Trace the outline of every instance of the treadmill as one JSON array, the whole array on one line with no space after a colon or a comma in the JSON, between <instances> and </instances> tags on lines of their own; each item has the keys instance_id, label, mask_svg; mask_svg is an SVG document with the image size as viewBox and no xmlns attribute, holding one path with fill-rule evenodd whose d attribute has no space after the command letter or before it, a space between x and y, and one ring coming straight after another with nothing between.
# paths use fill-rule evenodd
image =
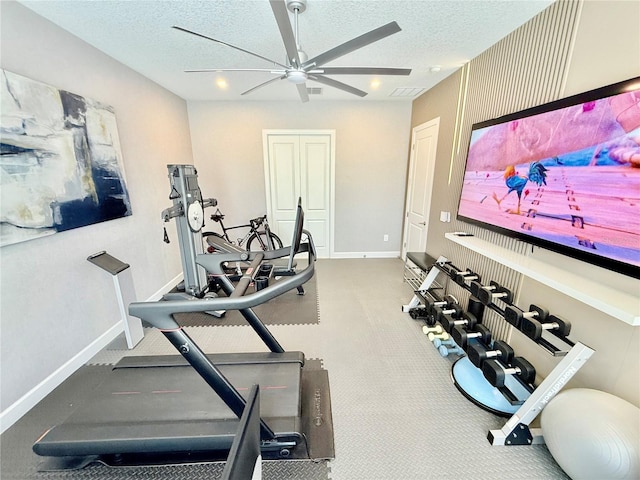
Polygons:
<instances>
[{"instance_id":1,"label":"treadmill","mask_svg":"<svg viewBox=\"0 0 640 480\"><path fill-rule=\"evenodd\" d=\"M311 235L302 228L304 215L299 200L291 247L271 251L197 255L197 263L220 279L227 296L215 298L132 303L129 307L130 314L139 317L161 331L181 355L126 357L116 364L107 379L94 391L92 400L81 406L62 424L49 429L33 444L33 452L48 458L39 466L40 470L81 468L95 461L113 465L142 465L224 460L233 443L250 389L255 384L260 385L260 451L264 459L314 458L307 445L308 429L320 424L317 409L321 396L330 413L328 377L325 370L322 385L305 380L305 360L303 352L285 352L251 308L298 287L313 277L316 253ZM259 353L205 354L174 319L176 313L236 309L249 314L244 316L271 351ZM258 291L247 291L261 262L308 253L308 266L293 276L284 278ZM250 262L250 266L234 287L224 274L224 263L236 261ZM307 241L300 242L304 231Z\"/></svg>"}]
</instances>

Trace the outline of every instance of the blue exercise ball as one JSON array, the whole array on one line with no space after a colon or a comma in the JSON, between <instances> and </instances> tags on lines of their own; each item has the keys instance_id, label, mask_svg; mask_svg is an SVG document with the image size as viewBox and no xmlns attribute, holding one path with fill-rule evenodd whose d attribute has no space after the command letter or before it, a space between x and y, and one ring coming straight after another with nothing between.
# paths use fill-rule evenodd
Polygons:
<instances>
[{"instance_id":1,"label":"blue exercise ball","mask_svg":"<svg viewBox=\"0 0 640 480\"><path fill-rule=\"evenodd\" d=\"M554 397L542 411L540 420L542 431L547 447L559 465L573 480L584 479L604 480L627 479L639 480L640 476L640 408L620 398L605 392L583 388L564 390Z\"/></svg>"}]
</instances>

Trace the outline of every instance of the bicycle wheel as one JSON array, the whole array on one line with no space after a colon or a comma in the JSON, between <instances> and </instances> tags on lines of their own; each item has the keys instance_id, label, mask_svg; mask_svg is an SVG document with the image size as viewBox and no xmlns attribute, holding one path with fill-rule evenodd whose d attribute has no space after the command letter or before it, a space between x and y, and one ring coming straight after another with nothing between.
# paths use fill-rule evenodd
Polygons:
<instances>
[{"instance_id":1,"label":"bicycle wheel","mask_svg":"<svg viewBox=\"0 0 640 480\"><path fill-rule=\"evenodd\" d=\"M214 236L225 241L227 240L220 234L216 232L203 232L202 236L203 240L203 249L205 253L214 253L218 252L218 250L207 242L207 238L210 236Z\"/></svg>"},{"instance_id":2,"label":"bicycle wheel","mask_svg":"<svg viewBox=\"0 0 640 480\"><path fill-rule=\"evenodd\" d=\"M247 244L247 251L253 251L268 250L268 244L266 234L263 230L257 233L259 234L253 233L249 238ZM278 249L283 247L282 241L277 235L272 232L268 232L274 249ZM258 235L261 235L259 240Z\"/></svg>"}]
</instances>

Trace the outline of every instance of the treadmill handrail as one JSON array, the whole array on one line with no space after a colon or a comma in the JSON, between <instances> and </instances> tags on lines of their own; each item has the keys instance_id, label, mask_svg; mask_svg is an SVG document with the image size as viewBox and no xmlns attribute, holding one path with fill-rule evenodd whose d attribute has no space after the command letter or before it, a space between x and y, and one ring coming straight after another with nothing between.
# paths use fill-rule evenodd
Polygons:
<instances>
[{"instance_id":1,"label":"treadmill handrail","mask_svg":"<svg viewBox=\"0 0 640 480\"><path fill-rule=\"evenodd\" d=\"M309 252L309 265L299 273L276 282L269 286L253 293L238 297L221 297L202 299L146 302L134 302L129 305L129 313L144 320L155 327L164 330L181 328L172 315L176 313L183 313L222 310L239 310L256 306L285 293L305 283L312 278L314 273L315 251L314 245L310 242L300 245L299 252ZM236 258L240 255L222 254L224 255L198 255L198 261L201 265L205 263L207 267L212 266L218 262L231 261L237 261L224 259L229 256ZM265 253L275 253L274 252L259 252L265 254L265 260L270 256ZM211 260L202 262L206 259L200 257L207 257ZM215 261L210 257L218 257Z\"/></svg>"}]
</instances>

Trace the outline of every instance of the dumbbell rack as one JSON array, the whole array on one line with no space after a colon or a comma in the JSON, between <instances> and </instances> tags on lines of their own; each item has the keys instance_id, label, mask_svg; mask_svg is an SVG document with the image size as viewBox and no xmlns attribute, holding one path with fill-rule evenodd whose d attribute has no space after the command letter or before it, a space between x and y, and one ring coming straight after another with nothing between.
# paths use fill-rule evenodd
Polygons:
<instances>
[{"instance_id":1,"label":"dumbbell rack","mask_svg":"<svg viewBox=\"0 0 640 480\"><path fill-rule=\"evenodd\" d=\"M489 431L487 437L492 446L510 446L540 444L544 443L542 432L540 428L530 428L529 426L549 402L569 381L593 354L594 350L580 342L574 343L567 339L563 339L569 350L561 349L543 339L539 339L537 343L553 356L563 356L558 364L507 421L501 429ZM422 265L422 276L413 278L413 284L407 280L414 288L415 294L409 303L402 306L402 312L408 312L425 301L423 292L429 292L434 288L443 288L435 281L440 273L448 274L447 266L455 268L444 256L440 256L435 262L431 260L431 268ZM504 310L492 304L488 306L504 317ZM417 265L414 261L414 266L405 267L405 280L408 270L413 272ZM419 286L415 278L422 278ZM469 289L466 284L462 288Z\"/></svg>"}]
</instances>

